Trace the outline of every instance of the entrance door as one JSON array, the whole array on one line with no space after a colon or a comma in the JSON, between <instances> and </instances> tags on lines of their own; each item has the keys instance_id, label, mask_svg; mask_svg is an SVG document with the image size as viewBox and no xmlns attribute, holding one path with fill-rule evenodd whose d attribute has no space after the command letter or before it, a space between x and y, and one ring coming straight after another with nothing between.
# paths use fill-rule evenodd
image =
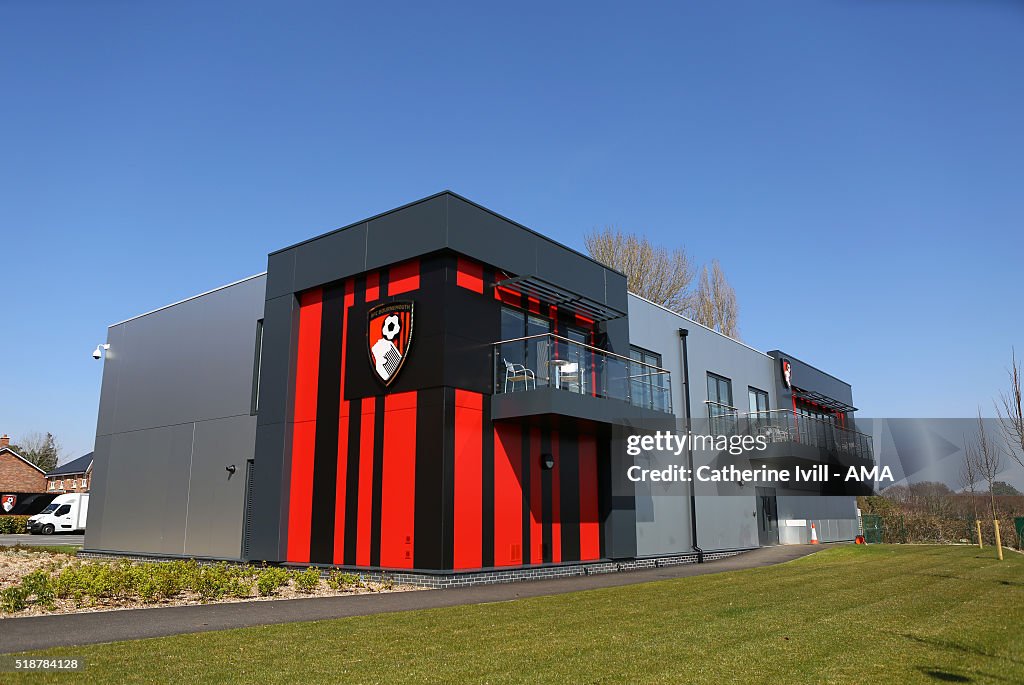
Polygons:
<instances>
[{"instance_id":1,"label":"entrance door","mask_svg":"<svg viewBox=\"0 0 1024 685\"><path fill-rule=\"evenodd\" d=\"M758 487L756 490L758 530L759 544L762 546L779 544L778 518L776 492L774 488L766 488Z\"/></svg>"}]
</instances>

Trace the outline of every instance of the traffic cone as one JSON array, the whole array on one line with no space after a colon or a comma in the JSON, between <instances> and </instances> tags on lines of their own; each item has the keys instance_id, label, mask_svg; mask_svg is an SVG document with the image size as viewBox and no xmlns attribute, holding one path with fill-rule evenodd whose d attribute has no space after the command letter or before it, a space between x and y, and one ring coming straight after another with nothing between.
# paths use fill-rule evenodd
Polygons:
<instances>
[{"instance_id":1,"label":"traffic cone","mask_svg":"<svg viewBox=\"0 0 1024 685\"><path fill-rule=\"evenodd\" d=\"M816 528L814 523L812 523L811 528L811 537L810 544L819 544L818 536L817 535Z\"/></svg>"}]
</instances>

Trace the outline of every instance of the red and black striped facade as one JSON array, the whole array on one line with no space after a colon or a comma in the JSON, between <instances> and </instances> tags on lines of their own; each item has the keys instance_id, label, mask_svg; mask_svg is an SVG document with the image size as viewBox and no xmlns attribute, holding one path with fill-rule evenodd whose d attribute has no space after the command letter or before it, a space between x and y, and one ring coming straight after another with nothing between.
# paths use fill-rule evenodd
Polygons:
<instances>
[{"instance_id":1,"label":"red and black striped facade","mask_svg":"<svg viewBox=\"0 0 1024 685\"><path fill-rule=\"evenodd\" d=\"M600 425L583 422L524 419L491 422L488 398L491 388L491 343L499 339L501 304L547 314L556 324L589 325L593 323L506 288L493 288L497 271L455 254L435 254L356 276L299 293L288 480L285 562L407 569L472 569L590 560L604 557L601 529L602 476L607 439ZM367 309L393 299L414 301L416 336L402 372L387 389L374 375L367 357ZM554 456L554 468L542 469L542 455Z\"/></svg>"},{"instance_id":2,"label":"red and black striped facade","mask_svg":"<svg viewBox=\"0 0 1024 685\"><path fill-rule=\"evenodd\" d=\"M595 323L570 308L557 307L496 283L527 273L618 311L626 311L625 278L588 258L450 192L444 192L269 255L261 346L255 451L243 556L252 560L341 565L347 567L449 571L582 561L635 555L635 518L632 501L611 496L610 425L586 413L503 414L492 421L493 344L501 339L501 307L514 306L552 320L555 333L589 331L592 345L617 352L629 348L626 319ZM400 371L385 385L371 363L367 327L369 310L391 302L412 302L414 333Z\"/></svg>"}]
</instances>

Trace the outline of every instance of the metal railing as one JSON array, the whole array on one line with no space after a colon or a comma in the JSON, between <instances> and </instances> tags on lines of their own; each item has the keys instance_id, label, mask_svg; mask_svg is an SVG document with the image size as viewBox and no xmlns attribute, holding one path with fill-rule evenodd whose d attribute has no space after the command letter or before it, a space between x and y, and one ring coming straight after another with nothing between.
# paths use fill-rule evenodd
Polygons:
<instances>
[{"instance_id":1,"label":"metal railing","mask_svg":"<svg viewBox=\"0 0 1024 685\"><path fill-rule=\"evenodd\" d=\"M633 405L672 414L671 374L667 370L553 334L541 334L497 342L493 344L495 394L530 391L540 388L553 388L578 394L625 401Z\"/></svg>"},{"instance_id":2,"label":"metal railing","mask_svg":"<svg viewBox=\"0 0 1024 685\"><path fill-rule=\"evenodd\" d=\"M704 402L707 406L710 432L716 435L752 435L765 437L769 444L792 442L873 461L873 449L871 436L837 424L830 420L800 414L788 409L741 413L734 408L712 402Z\"/></svg>"}]
</instances>

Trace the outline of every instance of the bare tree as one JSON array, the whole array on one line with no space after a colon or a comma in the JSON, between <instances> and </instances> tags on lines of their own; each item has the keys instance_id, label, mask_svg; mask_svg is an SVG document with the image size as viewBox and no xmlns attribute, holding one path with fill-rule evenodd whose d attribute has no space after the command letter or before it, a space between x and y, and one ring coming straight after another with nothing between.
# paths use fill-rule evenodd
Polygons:
<instances>
[{"instance_id":1,"label":"bare tree","mask_svg":"<svg viewBox=\"0 0 1024 685\"><path fill-rule=\"evenodd\" d=\"M50 433L31 432L21 437L17 445L11 445L11 448L21 456L34 464L44 471L49 471L56 467L63 454L63 448L57 439Z\"/></svg>"},{"instance_id":2,"label":"bare tree","mask_svg":"<svg viewBox=\"0 0 1024 685\"><path fill-rule=\"evenodd\" d=\"M978 478L978 458L977 451L972 444L968 443L965 438L964 450L965 454L961 467L960 474L960 481L962 488L970 493L970 498L977 535L979 548L983 547L976 495L976 485Z\"/></svg>"},{"instance_id":3,"label":"bare tree","mask_svg":"<svg viewBox=\"0 0 1024 685\"><path fill-rule=\"evenodd\" d=\"M710 269L703 265L696 289L691 288L696 274L693 261L685 250L654 245L646 237L626 233L612 226L585 234L584 241L587 251L594 259L625 274L629 291L672 310L735 339L739 339L738 320L739 310L735 290L729 283L717 259L711 262Z\"/></svg>"},{"instance_id":4,"label":"bare tree","mask_svg":"<svg viewBox=\"0 0 1024 685\"><path fill-rule=\"evenodd\" d=\"M672 249L652 244L646 237L625 233L613 226L585 234L584 241L587 251L594 259L625 274L629 291L681 314L686 314L690 308L691 298L690 290L695 271L692 260L686 251L680 248Z\"/></svg>"},{"instance_id":5,"label":"bare tree","mask_svg":"<svg viewBox=\"0 0 1024 685\"><path fill-rule=\"evenodd\" d=\"M999 401L996 405L997 413L1009 448L1007 453L1024 469L1024 397L1021 386L1021 364L1017 360L1012 349L1011 366L1008 371L1010 386L1006 392L1000 393Z\"/></svg>"},{"instance_id":6,"label":"bare tree","mask_svg":"<svg viewBox=\"0 0 1024 685\"><path fill-rule=\"evenodd\" d=\"M713 259L710 274L707 266L703 266L691 309L693 318L700 323L735 339L739 339L738 322L738 306L735 291L729 283L718 261Z\"/></svg>"},{"instance_id":7,"label":"bare tree","mask_svg":"<svg viewBox=\"0 0 1024 685\"><path fill-rule=\"evenodd\" d=\"M994 484L997 476L1002 469L1002 457L1000 447L990 440L979 408L978 419L979 433L977 441L977 465L979 473L983 476L988 485L990 505L999 559L1003 560L998 519L999 520L994 491Z\"/></svg>"}]
</instances>

